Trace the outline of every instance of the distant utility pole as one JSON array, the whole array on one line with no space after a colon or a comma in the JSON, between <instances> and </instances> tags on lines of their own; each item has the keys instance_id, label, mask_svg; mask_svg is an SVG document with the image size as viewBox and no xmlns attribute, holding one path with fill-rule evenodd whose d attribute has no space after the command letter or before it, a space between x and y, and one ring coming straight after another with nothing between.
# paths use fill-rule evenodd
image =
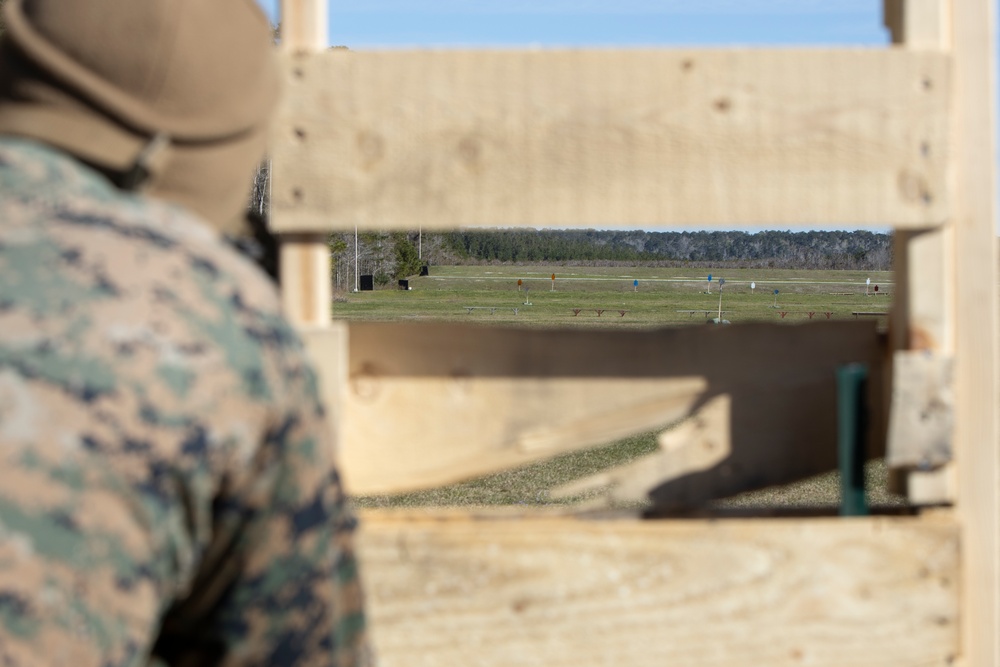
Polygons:
<instances>
[{"instance_id":1,"label":"distant utility pole","mask_svg":"<svg viewBox=\"0 0 1000 667\"><path fill-rule=\"evenodd\" d=\"M355 283L354 292L359 292L359 275L358 271L359 267L359 256L358 233L358 228L356 223L355 228Z\"/></svg>"},{"instance_id":2,"label":"distant utility pole","mask_svg":"<svg viewBox=\"0 0 1000 667\"><path fill-rule=\"evenodd\" d=\"M725 283L725 279L719 279L719 300L718 313L719 323L722 324L722 304L723 286Z\"/></svg>"}]
</instances>

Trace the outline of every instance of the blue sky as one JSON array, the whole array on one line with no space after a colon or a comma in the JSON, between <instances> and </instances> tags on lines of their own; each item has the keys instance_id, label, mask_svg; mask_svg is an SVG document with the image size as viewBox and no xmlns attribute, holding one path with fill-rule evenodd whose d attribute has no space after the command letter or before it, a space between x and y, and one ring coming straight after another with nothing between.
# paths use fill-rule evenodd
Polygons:
<instances>
[{"instance_id":1,"label":"blue sky","mask_svg":"<svg viewBox=\"0 0 1000 667\"><path fill-rule=\"evenodd\" d=\"M552 46L764 44L843 44L866 45L885 44L888 38L881 24L881 1L874 0L330 0L330 43L357 48L425 46L508 46L529 45ZM259 0L272 19L276 21L278 0Z\"/></svg>"}]
</instances>

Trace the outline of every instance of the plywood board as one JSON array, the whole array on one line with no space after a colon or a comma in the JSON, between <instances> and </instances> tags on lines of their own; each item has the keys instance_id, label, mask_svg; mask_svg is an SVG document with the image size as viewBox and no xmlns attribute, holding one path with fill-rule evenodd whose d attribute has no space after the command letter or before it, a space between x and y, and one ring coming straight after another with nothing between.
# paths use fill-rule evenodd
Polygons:
<instances>
[{"instance_id":1,"label":"plywood board","mask_svg":"<svg viewBox=\"0 0 1000 667\"><path fill-rule=\"evenodd\" d=\"M948 212L945 169L948 152L949 59L945 54L881 49L717 50L581 50L330 52L289 57L286 101L277 123L274 145L273 223L281 231L363 228L453 228L463 226L589 227L835 225L931 226L945 221Z\"/></svg>"},{"instance_id":2,"label":"plywood board","mask_svg":"<svg viewBox=\"0 0 1000 667\"><path fill-rule=\"evenodd\" d=\"M339 428L344 478L350 492L357 494L403 491L448 483L612 441L630 434L665 427L721 394L731 395L732 455L713 469L680 479L658 495L665 504L694 503L833 469L836 465L835 368L849 362L869 363L877 391L881 348L873 322L824 322L801 325L755 324L639 331L557 331L494 329L452 324L349 324L347 383L340 381L342 352L321 351L322 332L311 339L315 359L330 388L342 385L343 391L326 398L341 405Z\"/></svg>"},{"instance_id":3,"label":"plywood board","mask_svg":"<svg viewBox=\"0 0 1000 667\"><path fill-rule=\"evenodd\" d=\"M942 666L952 664L958 644L958 529L946 521L904 518L719 521L593 521L564 518L471 518L457 514L385 515L365 513L359 543L375 647L383 667L591 667L655 667L792 666L841 667L845 665Z\"/></svg>"}]
</instances>

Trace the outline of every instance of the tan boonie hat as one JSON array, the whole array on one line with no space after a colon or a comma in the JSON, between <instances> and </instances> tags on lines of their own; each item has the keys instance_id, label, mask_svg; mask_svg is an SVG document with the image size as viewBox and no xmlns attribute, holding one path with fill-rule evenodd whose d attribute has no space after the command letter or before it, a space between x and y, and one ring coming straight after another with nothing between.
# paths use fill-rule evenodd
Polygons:
<instances>
[{"instance_id":1,"label":"tan boonie hat","mask_svg":"<svg viewBox=\"0 0 1000 667\"><path fill-rule=\"evenodd\" d=\"M143 181L143 192L187 206L224 232L233 233L246 208L252 170L264 154L266 126L278 96L279 76L272 49L270 25L254 0L7 0L3 9L6 31L0 57L0 132L35 138L54 145L125 180Z\"/></svg>"}]
</instances>

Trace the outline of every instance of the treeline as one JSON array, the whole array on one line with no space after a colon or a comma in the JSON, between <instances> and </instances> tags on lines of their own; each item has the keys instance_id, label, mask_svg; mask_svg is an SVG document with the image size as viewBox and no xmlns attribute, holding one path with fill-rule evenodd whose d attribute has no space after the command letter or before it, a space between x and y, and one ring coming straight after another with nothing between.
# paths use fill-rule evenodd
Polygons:
<instances>
[{"instance_id":1,"label":"treeline","mask_svg":"<svg viewBox=\"0 0 1000 667\"><path fill-rule=\"evenodd\" d=\"M328 240L331 256L331 280L335 290L346 291L353 289L356 279L355 274L372 275L375 285L384 286L397 279L404 278L417 274L424 263L420 258L421 238L418 233L394 232L364 232L357 236L357 245L353 233L335 233L330 235Z\"/></svg>"},{"instance_id":2,"label":"treeline","mask_svg":"<svg viewBox=\"0 0 1000 667\"><path fill-rule=\"evenodd\" d=\"M443 244L458 260L469 263L610 262L673 264L704 264L775 268L889 270L892 262L891 235L862 231L766 231L754 233L731 231L666 232L628 231L506 229L502 230L471 230L443 233Z\"/></svg>"},{"instance_id":3,"label":"treeline","mask_svg":"<svg viewBox=\"0 0 1000 667\"><path fill-rule=\"evenodd\" d=\"M332 281L336 290L351 290L355 284L355 273L374 275L376 285L387 285L397 279L416 275L422 265L547 263L609 265L613 264L731 268L845 269L882 271L891 269L892 259L891 235L865 231L770 231L751 233L730 231L700 232L672 232L507 229L442 232L362 232L355 247L354 233L335 233L330 236L330 248L333 261Z\"/></svg>"}]
</instances>

